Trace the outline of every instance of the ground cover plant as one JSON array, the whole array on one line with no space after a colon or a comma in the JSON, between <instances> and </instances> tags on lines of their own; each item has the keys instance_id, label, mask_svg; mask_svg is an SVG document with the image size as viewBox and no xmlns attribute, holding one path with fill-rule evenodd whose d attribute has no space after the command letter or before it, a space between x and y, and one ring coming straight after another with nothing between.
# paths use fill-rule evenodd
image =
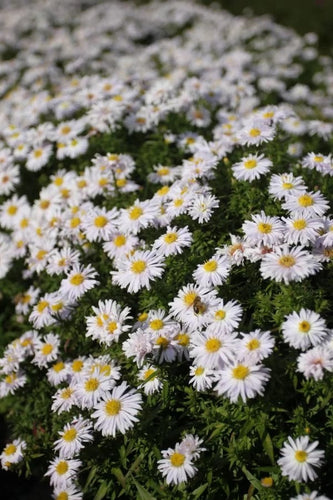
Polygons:
<instances>
[{"instance_id":1,"label":"ground cover plant","mask_svg":"<svg viewBox=\"0 0 333 500\"><path fill-rule=\"evenodd\" d=\"M333 416L331 401L333 361L332 306L333 219L331 213L332 192L333 66L331 57L318 54L316 34L299 35L267 18L235 17L221 9L177 1L143 5L75 0L7 6L0 17L0 119L0 262L1 308L0 409L8 427L0 457L2 469L41 479L50 486L50 496L58 500L138 498L142 499L327 499L332 488Z\"/></svg>"}]
</instances>

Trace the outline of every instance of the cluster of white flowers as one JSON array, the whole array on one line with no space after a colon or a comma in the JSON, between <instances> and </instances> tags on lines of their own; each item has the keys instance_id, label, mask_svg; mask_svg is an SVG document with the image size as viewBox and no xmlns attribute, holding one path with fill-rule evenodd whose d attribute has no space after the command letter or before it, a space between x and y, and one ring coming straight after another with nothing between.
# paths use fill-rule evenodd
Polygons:
<instances>
[{"instance_id":1,"label":"cluster of white flowers","mask_svg":"<svg viewBox=\"0 0 333 500\"><path fill-rule=\"evenodd\" d=\"M234 403L263 395L271 374L263 362L272 354L276 342L271 332L258 329L239 331L244 309L237 299L223 299L223 285L236 268L248 262L258 264L262 278L288 284L316 274L327 265L333 254L333 220L328 201L316 186L308 186L294 168L314 171L325 179L333 175L332 155L304 150L299 138L307 134L319 139L325 152L333 130L332 78L333 66L331 58L318 57L322 70L314 77L323 90L317 93L297 82L304 62L318 56L311 37L303 38L265 18L235 20L231 14L185 2L171 1L134 8L128 2L96 3L89 0L81 11L79 1L35 1L35 14L21 2L2 10L0 21L0 43L17 51L18 56L0 63L0 275L4 279L19 260L24 262L23 279L29 284L14 300L17 318L30 324L26 332L7 346L0 362L0 397L17 392L28 380L22 365L28 361L39 368L56 389L51 410L59 414L74 409L78 414L67 422L54 444L56 455L47 472L57 498L83 498L75 483L81 463L80 450L93 440L95 430L107 437L126 432L134 426L143 404L141 392L149 397L164 387L158 365L186 360L189 382L197 391L213 391ZM175 291L167 309L149 309L133 325L130 307L106 296L91 306L92 314L86 317L85 336L106 349L120 343L122 355L135 361L138 378L136 390L122 380L118 360L111 355L67 357L61 332L64 322L71 320L85 293L99 286L102 278L94 267L92 248L97 248L109 264L104 271L111 283L130 295L152 287L164 275L170 257L181 261L183 252L190 252L194 238L191 226L179 223L183 215L201 228L215 216L223 217L226 208L214 192L214 179L224 168L232 183L255 183L267 178L267 197L281 215L273 216L263 210L248 215L237 234L229 234L230 243L213 249L209 258L193 269L192 282ZM153 189L154 195L144 198L133 153L95 152L96 139L121 129L128 135L152 132L172 113L185 115L189 130L184 134L165 129L164 141L185 156L177 165L155 164L145 180ZM287 316L282 326L283 339L293 347L305 351L298 357L298 369L307 378L322 379L325 371L333 371L333 340L324 320L314 311L302 309ZM188 435L175 448L164 451L158 466L168 484L185 481L196 472L193 462L203 450L199 437ZM267 151L276 138L288 141L289 168L274 164ZM1 455L2 466L19 461L25 442L12 442ZM286 475L302 481L314 478L309 465ZM24 183L39 177L43 179L40 191L34 195ZM58 286L49 290L38 288L38 278L45 275ZM278 105L261 105L260 95L274 94ZM130 206L117 205L120 195L133 194ZM166 36L171 25L185 32L181 37ZM229 166L228 155L241 150L240 160ZM146 229L157 236L148 244L141 235ZM147 46L139 41L156 32L156 40ZM283 474L289 467L288 453L281 463ZM209 139L205 137L205 128L211 126ZM88 420L79 411L91 412Z\"/></svg>"}]
</instances>

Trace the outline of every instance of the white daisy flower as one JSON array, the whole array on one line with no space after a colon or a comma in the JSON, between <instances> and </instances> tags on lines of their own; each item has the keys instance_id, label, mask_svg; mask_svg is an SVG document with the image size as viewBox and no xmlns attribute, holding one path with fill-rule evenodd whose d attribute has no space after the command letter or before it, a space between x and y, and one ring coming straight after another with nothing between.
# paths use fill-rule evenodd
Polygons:
<instances>
[{"instance_id":1,"label":"white daisy flower","mask_svg":"<svg viewBox=\"0 0 333 500\"><path fill-rule=\"evenodd\" d=\"M112 300L98 301L98 307L91 307L96 315L92 316L86 317L87 325L86 337L90 336L101 343L109 345L113 342L118 342L120 334L127 331L131 328L130 325L124 325L125 321L132 318L130 315L130 308L126 307L123 310L120 305L115 301Z\"/></svg>"},{"instance_id":2,"label":"white daisy flower","mask_svg":"<svg viewBox=\"0 0 333 500\"><path fill-rule=\"evenodd\" d=\"M53 499L56 500L82 500L83 498L83 493L79 490L77 489L76 485L72 484L68 484L70 485L64 487L62 486L56 486L54 489Z\"/></svg>"},{"instance_id":3,"label":"white daisy flower","mask_svg":"<svg viewBox=\"0 0 333 500\"><path fill-rule=\"evenodd\" d=\"M212 386L215 380L216 371L212 369L206 367L202 365L195 365L190 366L190 375L191 377L188 383L192 384L197 391L205 391L211 389Z\"/></svg>"},{"instance_id":4,"label":"white daisy flower","mask_svg":"<svg viewBox=\"0 0 333 500\"><path fill-rule=\"evenodd\" d=\"M257 365L248 359L240 361L233 361L230 365L226 366L216 374L217 383L215 389L219 395L224 395L228 397L232 403L236 403L239 397L240 396L244 403L249 399L254 398L257 394L262 395L264 390L264 386L270 378L269 374L270 370L262 365Z\"/></svg>"},{"instance_id":5,"label":"white daisy flower","mask_svg":"<svg viewBox=\"0 0 333 500\"><path fill-rule=\"evenodd\" d=\"M66 459L61 457L57 457L51 461L45 476L50 476L50 484L55 487L63 488L69 486L74 481L77 476L78 470L82 463L80 460L74 459Z\"/></svg>"},{"instance_id":6,"label":"white daisy flower","mask_svg":"<svg viewBox=\"0 0 333 500\"><path fill-rule=\"evenodd\" d=\"M212 215L214 210L219 206L219 200L213 195L208 194L206 195L200 194L193 197L187 209L187 213L190 215L193 220L198 220L198 223L201 224L205 222L208 222Z\"/></svg>"},{"instance_id":7,"label":"white daisy flower","mask_svg":"<svg viewBox=\"0 0 333 500\"><path fill-rule=\"evenodd\" d=\"M256 179L261 178L259 177L268 173L270 168L273 165L270 159L265 158L263 154L260 155L256 154L250 154L249 156L243 157L241 161L237 163L233 164L232 169L234 177L238 180L247 181L251 182Z\"/></svg>"},{"instance_id":8,"label":"white daisy flower","mask_svg":"<svg viewBox=\"0 0 333 500\"><path fill-rule=\"evenodd\" d=\"M47 378L50 384L54 386L58 385L62 382L66 381L68 377L68 371L66 366L64 362L60 360L59 360L50 367L47 372Z\"/></svg>"},{"instance_id":9,"label":"white daisy flower","mask_svg":"<svg viewBox=\"0 0 333 500\"><path fill-rule=\"evenodd\" d=\"M43 146L39 146L33 149L32 151L28 153L27 157L26 166L27 170L35 172L39 170L46 165L52 153L52 145L45 145Z\"/></svg>"},{"instance_id":10,"label":"white daisy flower","mask_svg":"<svg viewBox=\"0 0 333 500\"><path fill-rule=\"evenodd\" d=\"M53 333L49 333L43 338L37 338L34 342L34 350L35 354L33 360L32 358L32 363L37 364L39 368L46 367L52 361L56 360L59 354L60 340L59 336Z\"/></svg>"},{"instance_id":11,"label":"white daisy flower","mask_svg":"<svg viewBox=\"0 0 333 500\"><path fill-rule=\"evenodd\" d=\"M309 480L313 480L318 476L313 467L320 467L323 461L324 455L324 451L316 449L319 443L315 441L310 444L308 436L301 436L294 440L289 436L287 441L285 441L282 449L281 450L282 457L277 462L280 467L283 476L287 476L289 480L293 480L301 482L306 482Z\"/></svg>"},{"instance_id":12,"label":"white daisy flower","mask_svg":"<svg viewBox=\"0 0 333 500\"><path fill-rule=\"evenodd\" d=\"M95 279L97 273L94 269L89 263L87 267L78 264L74 264L73 269L67 274L67 278L63 279L60 286L59 292L72 301L75 301L88 291L100 283Z\"/></svg>"},{"instance_id":13,"label":"white daisy flower","mask_svg":"<svg viewBox=\"0 0 333 500\"><path fill-rule=\"evenodd\" d=\"M78 405L78 400L77 400L74 387L69 385L69 386L62 388L58 389L52 397L53 401L51 408L52 411L59 414L63 412L69 411L74 405Z\"/></svg>"},{"instance_id":14,"label":"white daisy flower","mask_svg":"<svg viewBox=\"0 0 333 500\"><path fill-rule=\"evenodd\" d=\"M306 379L313 378L317 381L322 380L325 374L325 370L332 372L333 370L333 350L329 349L325 345L319 345L305 352L300 354L297 360L297 370L304 375Z\"/></svg>"},{"instance_id":15,"label":"white daisy flower","mask_svg":"<svg viewBox=\"0 0 333 500\"><path fill-rule=\"evenodd\" d=\"M69 459L79 454L85 443L93 441L92 428L92 424L89 420L85 419L81 416L74 418L71 422L65 425L62 431L59 432L60 438L54 442L54 449L59 453L59 457Z\"/></svg>"},{"instance_id":16,"label":"white daisy flower","mask_svg":"<svg viewBox=\"0 0 333 500\"><path fill-rule=\"evenodd\" d=\"M79 405L82 409L89 408L93 408L102 398L106 396L109 392L115 385L115 380L109 375L103 373L99 370L95 370L91 373L87 373L83 374L83 377L78 380L75 386L75 395Z\"/></svg>"},{"instance_id":17,"label":"white daisy flower","mask_svg":"<svg viewBox=\"0 0 333 500\"><path fill-rule=\"evenodd\" d=\"M22 438L18 438L7 444L0 455L1 465L4 470L8 470L12 464L15 464L19 462L23 459L23 453L26 448L26 443Z\"/></svg>"},{"instance_id":18,"label":"white daisy flower","mask_svg":"<svg viewBox=\"0 0 333 500\"><path fill-rule=\"evenodd\" d=\"M320 191L311 192L303 191L305 192L293 195L288 195L285 201L281 207L290 212L294 212L292 213L296 216L300 216L301 217L305 215L316 216L320 216L324 215L329 208L329 204Z\"/></svg>"},{"instance_id":19,"label":"white daisy flower","mask_svg":"<svg viewBox=\"0 0 333 500\"><path fill-rule=\"evenodd\" d=\"M115 436L118 431L124 435L127 431L127 430L133 427L135 423L139 421L136 415L142 408L142 399L141 394L137 393L134 389L129 389L129 386L123 381L119 386L115 387L110 394L104 396L102 401L94 406L95 412L90 416L96 420L94 427L101 432L103 436Z\"/></svg>"},{"instance_id":20,"label":"white daisy flower","mask_svg":"<svg viewBox=\"0 0 333 500\"><path fill-rule=\"evenodd\" d=\"M265 254L262 258L260 269L263 278L269 278L274 279L279 282L283 281L287 284L291 281L300 281L309 276L314 274L320 270L322 266L312 255L301 247L290 248L284 244L283 246L274 248L274 251Z\"/></svg>"},{"instance_id":21,"label":"white daisy flower","mask_svg":"<svg viewBox=\"0 0 333 500\"><path fill-rule=\"evenodd\" d=\"M151 281L161 277L163 273L164 264L161 256L152 251L138 251L131 255L125 260L117 261L118 269L117 271L111 271L112 279L114 283L119 285L122 288L127 288L129 293L135 293L142 288L146 288L149 290L151 287Z\"/></svg>"},{"instance_id":22,"label":"white daisy flower","mask_svg":"<svg viewBox=\"0 0 333 500\"><path fill-rule=\"evenodd\" d=\"M103 243L103 249L104 251L110 259L120 259L125 255L130 254L133 249L138 246L139 242L139 238L133 235L124 233L119 231L111 233L109 240Z\"/></svg>"},{"instance_id":23,"label":"white daisy flower","mask_svg":"<svg viewBox=\"0 0 333 500\"><path fill-rule=\"evenodd\" d=\"M131 333L126 341L122 345L122 349L126 357L129 358L134 357L136 362L138 366L142 366L144 362L146 356L152 352L153 348L153 340L151 334L139 328L135 332Z\"/></svg>"},{"instance_id":24,"label":"white daisy flower","mask_svg":"<svg viewBox=\"0 0 333 500\"><path fill-rule=\"evenodd\" d=\"M116 228L116 219L118 216L118 210L115 208L111 208L113 209L108 211L103 207L95 207L82 217L81 227L88 241L106 241L110 239L111 235L115 232Z\"/></svg>"},{"instance_id":25,"label":"white daisy flower","mask_svg":"<svg viewBox=\"0 0 333 500\"><path fill-rule=\"evenodd\" d=\"M269 247L282 243L284 226L279 217L267 216L262 210L261 213L252 215L252 221L246 220L242 225L242 230L244 231L246 240L250 245L262 244Z\"/></svg>"},{"instance_id":26,"label":"white daisy flower","mask_svg":"<svg viewBox=\"0 0 333 500\"><path fill-rule=\"evenodd\" d=\"M19 388L24 386L27 380L27 376L23 370L18 370L17 372L13 372L7 373L5 377L0 381L0 399L6 396L9 394L13 394Z\"/></svg>"},{"instance_id":27,"label":"white daisy flower","mask_svg":"<svg viewBox=\"0 0 333 500\"><path fill-rule=\"evenodd\" d=\"M332 500L327 497L328 496L321 495L318 493L319 492L315 490L309 493L300 494L295 497L290 498L290 500Z\"/></svg>"},{"instance_id":28,"label":"white daisy flower","mask_svg":"<svg viewBox=\"0 0 333 500\"><path fill-rule=\"evenodd\" d=\"M249 360L254 363L261 361L267 357L272 353L275 343L275 341L268 331L264 332L258 329L248 333L241 333L242 338L239 341L237 352L239 359Z\"/></svg>"},{"instance_id":29,"label":"white daisy flower","mask_svg":"<svg viewBox=\"0 0 333 500\"><path fill-rule=\"evenodd\" d=\"M233 361L235 355L237 342L236 338L238 333L225 333L220 332L214 333L210 331L209 326L205 332L194 332L191 337L190 342L190 357L194 359L194 364L199 365L203 365L204 367L213 369L217 368L221 368Z\"/></svg>"},{"instance_id":30,"label":"white daisy flower","mask_svg":"<svg viewBox=\"0 0 333 500\"><path fill-rule=\"evenodd\" d=\"M328 330L324 319L317 313L308 309L302 308L298 313L294 311L286 317L282 325L283 340L293 347L304 351L310 347L320 344L325 340L328 334Z\"/></svg>"},{"instance_id":31,"label":"white daisy flower","mask_svg":"<svg viewBox=\"0 0 333 500\"><path fill-rule=\"evenodd\" d=\"M139 380L144 381L137 387L143 389L146 395L150 395L156 392L159 392L162 387L162 381L158 377L158 370L151 365L147 364L139 371L138 376Z\"/></svg>"},{"instance_id":32,"label":"white daisy flower","mask_svg":"<svg viewBox=\"0 0 333 500\"><path fill-rule=\"evenodd\" d=\"M189 455L187 455L179 450L179 443L174 449L162 450L163 459L158 460L158 469L162 475L165 479L167 484L179 484L186 481L194 476L197 471L197 469L193 464L192 460Z\"/></svg>"},{"instance_id":33,"label":"white daisy flower","mask_svg":"<svg viewBox=\"0 0 333 500\"><path fill-rule=\"evenodd\" d=\"M122 231L129 232L135 234L139 233L142 229L147 227L153 223L156 217L159 206L157 202L149 200L143 201L136 200L132 206L126 209L120 209L120 214L118 220L118 224Z\"/></svg>"},{"instance_id":34,"label":"white daisy flower","mask_svg":"<svg viewBox=\"0 0 333 500\"><path fill-rule=\"evenodd\" d=\"M322 221L318 217L314 217L310 215L304 215L302 216L294 215L289 218L282 217L286 227L284 228L288 231L284 233L285 242L288 244L297 244L306 245L310 243L314 243L319 237L319 232L323 225Z\"/></svg>"},{"instance_id":35,"label":"white daisy flower","mask_svg":"<svg viewBox=\"0 0 333 500\"><path fill-rule=\"evenodd\" d=\"M248 146L252 145L256 145L273 140L275 132L275 128L271 126L264 120L257 120L257 119L248 122L239 132L239 144Z\"/></svg>"},{"instance_id":36,"label":"white daisy flower","mask_svg":"<svg viewBox=\"0 0 333 500\"><path fill-rule=\"evenodd\" d=\"M224 332L231 332L237 328L241 320L242 316L243 310L240 304L233 300L226 302L222 299L218 299L218 301L211 309L208 317L209 331L213 333Z\"/></svg>"},{"instance_id":37,"label":"white daisy flower","mask_svg":"<svg viewBox=\"0 0 333 500\"><path fill-rule=\"evenodd\" d=\"M193 277L196 282L201 286L206 287L211 287L220 286L224 282L225 282L229 274L231 265L229 259L225 256L215 254L213 257L202 264L201 263L193 273Z\"/></svg>"},{"instance_id":38,"label":"white daisy flower","mask_svg":"<svg viewBox=\"0 0 333 500\"><path fill-rule=\"evenodd\" d=\"M269 187L269 192L273 198L281 200L285 199L286 196L292 195L297 195L302 193L306 188L304 181L302 177L296 177L291 173L284 173L282 174L273 174L271 177Z\"/></svg>"},{"instance_id":39,"label":"white daisy flower","mask_svg":"<svg viewBox=\"0 0 333 500\"><path fill-rule=\"evenodd\" d=\"M176 227L167 226L167 232L155 240L152 250L161 255L166 257L172 255L181 254L184 247L189 247L192 242L192 233L189 231L187 226L179 229Z\"/></svg>"}]
</instances>

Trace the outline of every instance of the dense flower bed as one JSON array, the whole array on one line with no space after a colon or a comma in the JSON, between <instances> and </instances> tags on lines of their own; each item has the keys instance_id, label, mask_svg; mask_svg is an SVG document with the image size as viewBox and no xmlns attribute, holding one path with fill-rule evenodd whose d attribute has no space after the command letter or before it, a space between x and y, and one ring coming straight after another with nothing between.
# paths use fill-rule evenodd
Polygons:
<instances>
[{"instance_id":1,"label":"dense flower bed","mask_svg":"<svg viewBox=\"0 0 333 500\"><path fill-rule=\"evenodd\" d=\"M333 415L330 403L333 365L332 296L333 219L330 210L333 188L332 132L333 60L318 54L313 32L301 37L266 18L233 17L225 11L177 1L136 6L128 2L44 1L10 4L0 12L0 220L1 346L0 411L6 415L10 433L1 454L1 467L48 480L56 500L139 498L144 499L327 499L331 485Z\"/></svg>"}]
</instances>

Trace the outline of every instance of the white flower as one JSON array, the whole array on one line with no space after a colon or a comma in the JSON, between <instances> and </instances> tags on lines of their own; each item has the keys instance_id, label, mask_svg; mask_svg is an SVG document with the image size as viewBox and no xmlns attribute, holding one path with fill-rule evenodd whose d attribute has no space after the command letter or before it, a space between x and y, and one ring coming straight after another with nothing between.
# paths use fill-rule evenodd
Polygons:
<instances>
[{"instance_id":1,"label":"white flower","mask_svg":"<svg viewBox=\"0 0 333 500\"><path fill-rule=\"evenodd\" d=\"M163 269L164 265L162 257L151 251L136 251L134 254L123 260L117 261L118 270L109 272L111 273L113 282L117 284L122 288L127 288L129 293L135 293L142 288L146 288L149 290L151 286L150 281L154 280L161 277L163 273Z\"/></svg>"},{"instance_id":2,"label":"white flower","mask_svg":"<svg viewBox=\"0 0 333 500\"><path fill-rule=\"evenodd\" d=\"M187 226L183 228L172 227L168 226L166 233L155 240L153 247L153 251L164 256L168 256L182 253L184 247L190 247L192 240L192 233L190 233Z\"/></svg>"},{"instance_id":3,"label":"white flower","mask_svg":"<svg viewBox=\"0 0 333 500\"><path fill-rule=\"evenodd\" d=\"M317 474L313 468L321 466L324 456L324 451L316 449L319 443L316 441L310 444L308 436L301 436L294 440L289 436L287 441L284 442L284 446L281 450L282 457L277 462L280 467L283 476L287 476L289 480L293 480L301 482L306 482L309 480L314 480L317 476Z\"/></svg>"},{"instance_id":4,"label":"white flower","mask_svg":"<svg viewBox=\"0 0 333 500\"><path fill-rule=\"evenodd\" d=\"M207 368L202 365L195 365L190 366L190 374L191 378L189 381L194 387L198 391L203 391L207 390L211 388L215 379L215 370Z\"/></svg>"},{"instance_id":5,"label":"white flower","mask_svg":"<svg viewBox=\"0 0 333 500\"><path fill-rule=\"evenodd\" d=\"M309 379L309 378L313 377L317 381L323 379L325 370L333 373L333 350L329 349L324 345L319 345L309 350L304 353L300 354L297 360L297 371L304 374L305 378Z\"/></svg>"},{"instance_id":6,"label":"white flower","mask_svg":"<svg viewBox=\"0 0 333 500\"><path fill-rule=\"evenodd\" d=\"M137 388L143 388L146 395L149 395L159 391L162 387L162 383L158 376L158 370L149 364L145 364L138 374L138 379L144 381Z\"/></svg>"},{"instance_id":7,"label":"white flower","mask_svg":"<svg viewBox=\"0 0 333 500\"><path fill-rule=\"evenodd\" d=\"M60 438L54 442L54 449L58 452L60 457L65 458L73 458L74 456L79 454L80 450L84 447L84 443L91 442L93 439L92 432L92 423L88 420L86 420L80 416L75 418L69 423L64 426L63 430L59 432Z\"/></svg>"},{"instance_id":8,"label":"white flower","mask_svg":"<svg viewBox=\"0 0 333 500\"><path fill-rule=\"evenodd\" d=\"M269 278L274 279L279 282L283 281L287 284L291 281L300 281L309 276L314 274L322 268L321 264L308 252L301 247L290 248L285 245L277 247L270 253L263 255L260 268L261 273L264 278Z\"/></svg>"},{"instance_id":9,"label":"white flower","mask_svg":"<svg viewBox=\"0 0 333 500\"><path fill-rule=\"evenodd\" d=\"M55 487L63 488L68 486L73 483L77 475L78 470L82 463L81 461L76 459L71 459L73 460L57 457L51 461L45 476L50 476L50 484Z\"/></svg>"},{"instance_id":10,"label":"white flower","mask_svg":"<svg viewBox=\"0 0 333 500\"><path fill-rule=\"evenodd\" d=\"M88 241L107 241L116 230L116 224L115 220L118 215L118 211L114 208L108 211L103 207L93 207L87 214L83 216L82 220L81 227Z\"/></svg>"},{"instance_id":11,"label":"white flower","mask_svg":"<svg viewBox=\"0 0 333 500\"><path fill-rule=\"evenodd\" d=\"M232 169L234 177L238 180L242 180L251 182L254 180L267 173L272 165L271 160L265 158L263 154L260 155L256 154L250 154L249 156L243 157L241 161L233 165Z\"/></svg>"},{"instance_id":12,"label":"white flower","mask_svg":"<svg viewBox=\"0 0 333 500\"><path fill-rule=\"evenodd\" d=\"M130 334L127 340L122 344L122 348L124 353L127 358L134 357L136 362L138 366L142 366L143 363L146 356L152 352L153 348L153 342L151 334L147 333L140 328L138 330Z\"/></svg>"},{"instance_id":13,"label":"white flower","mask_svg":"<svg viewBox=\"0 0 333 500\"><path fill-rule=\"evenodd\" d=\"M191 336L190 343L190 357L194 358L195 365L202 365L207 368L221 368L230 363L234 358L236 346L236 339L237 333L233 333L211 332L208 327L207 330L203 332L196 332Z\"/></svg>"},{"instance_id":14,"label":"white flower","mask_svg":"<svg viewBox=\"0 0 333 500\"><path fill-rule=\"evenodd\" d=\"M175 449L162 450L162 454L163 458L158 461L158 469L166 480L167 484L178 484L186 481L190 478L194 476L197 470L189 456L179 450L179 443L178 446L176 445Z\"/></svg>"},{"instance_id":15,"label":"white flower","mask_svg":"<svg viewBox=\"0 0 333 500\"><path fill-rule=\"evenodd\" d=\"M239 345L237 351L239 359L249 360L254 363L256 363L264 359L269 356L272 352L275 344L275 341L268 331L263 332L257 329L249 333L241 333L242 337L239 341Z\"/></svg>"},{"instance_id":16,"label":"white flower","mask_svg":"<svg viewBox=\"0 0 333 500\"><path fill-rule=\"evenodd\" d=\"M199 194L193 198L187 210L188 214L192 217L193 220L197 220L201 224L208 221L210 219L213 212L215 208L219 207L219 200L213 195L208 194L208 195Z\"/></svg>"},{"instance_id":17,"label":"white flower","mask_svg":"<svg viewBox=\"0 0 333 500\"><path fill-rule=\"evenodd\" d=\"M254 398L257 394L262 395L264 390L264 386L270 378L269 374L270 370L262 365L257 365L247 359L240 361L235 361L218 372L216 374L217 383L215 389L219 395L225 395L229 398L231 402L236 403L239 397L239 395L245 404L247 399Z\"/></svg>"},{"instance_id":18,"label":"white flower","mask_svg":"<svg viewBox=\"0 0 333 500\"><path fill-rule=\"evenodd\" d=\"M103 436L115 436L118 431L125 435L127 430L133 427L135 423L139 420L136 416L141 409L142 396L133 389L129 389L129 386L123 381L119 386L115 387L110 394L103 397L103 400L94 407L96 411L91 415L96 421L94 425L97 430L101 431Z\"/></svg>"},{"instance_id":19,"label":"white flower","mask_svg":"<svg viewBox=\"0 0 333 500\"><path fill-rule=\"evenodd\" d=\"M0 455L1 465L4 470L8 470L12 464L20 462L23 458L23 452L26 447L26 442L20 438L18 438L7 444Z\"/></svg>"},{"instance_id":20,"label":"white flower","mask_svg":"<svg viewBox=\"0 0 333 500\"><path fill-rule=\"evenodd\" d=\"M310 347L323 343L321 342L327 337L328 333L325 321L317 312L302 308L299 313L295 312L288 315L282 325L283 339L293 347L300 349L304 351Z\"/></svg>"},{"instance_id":21,"label":"white flower","mask_svg":"<svg viewBox=\"0 0 333 500\"><path fill-rule=\"evenodd\" d=\"M262 244L270 247L278 244L283 241L283 235L284 225L278 217L267 216L262 210L261 213L252 215L252 221L245 221L241 227L245 234L246 240L250 245Z\"/></svg>"},{"instance_id":22,"label":"white flower","mask_svg":"<svg viewBox=\"0 0 333 500\"><path fill-rule=\"evenodd\" d=\"M72 301L74 301L79 298L89 290L90 290L100 283L95 279L97 273L94 269L89 263L87 267L78 264L74 264L73 269L67 274L67 278L63 279L60 286L59 292Z\"/></svg>"},{"instance_id":23,"label":"white flower","mask_svg":"<svg viewBox=\"0 0 333 500\"><path fill-rule=\"evenodd\" d=\"M58 356L60 344L60 340L59 336L52 333L48 333L43 339L37 338L34 343L34 347L35 355L32 361L33 363L38 365L39 368L45 367L52 361L56 360Z\"/></svg>"},{"instance_id":24,"label":"white flower","mask_svg":"<svg viewBox=\"0 0 333 500\"><path fill-rule=\"evenodd\" d=\"M316 216L320 216L324 215L329 208L329 203L321 193L320 191L312 192L303 191L297 194L287 196L285 201L281 207L290 212L292 212L296 216L301 217L305 215Z\"/></svg>"},{"instance_id":25,"label":"white flower","mask_svg":"<svg viewBox=\"0 0 333 500\"><path fill-rule=\"evenodd\" d=\"M193 272L193 276L198 285L205 287L216 286L220 286L227 278L229 274L231 265L229 260L226 256L218 255L214 255L213 257L197 267L197 269Z\"/></svg>"}]
</instances>

